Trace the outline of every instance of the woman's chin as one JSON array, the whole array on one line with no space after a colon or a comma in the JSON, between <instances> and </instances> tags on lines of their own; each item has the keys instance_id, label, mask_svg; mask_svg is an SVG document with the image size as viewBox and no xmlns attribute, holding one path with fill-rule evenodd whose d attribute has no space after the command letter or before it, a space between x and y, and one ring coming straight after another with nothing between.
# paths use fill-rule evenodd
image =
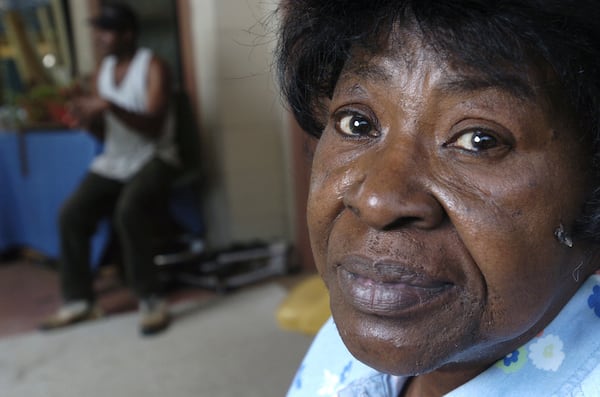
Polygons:
<instances>
[{"instance_id":1,"label":"woman's chin","mask_svg":"<svg viewBox=\"0 0 600 397\"><path fill-rule=\"evenodd\" d=\"M332 303L332 313L339 332L345 344L351 353L362 362L382 372L399 376L414 376L437 370L452 363L464 353L464 349L477 343L473 336L478 333L468 318L457 322L464 325L449 327L439 326L440 323L449 323L451 317L461 320L460 316L453 316L440 310L431 309L429 305L412 307L409 312L403 310L399 316L381 315L376 312L357 310L355 306L347 304L343 299L338 305L335 299ZM439 306L448 309L450 306Z\"/></svg>"}]
</instances>

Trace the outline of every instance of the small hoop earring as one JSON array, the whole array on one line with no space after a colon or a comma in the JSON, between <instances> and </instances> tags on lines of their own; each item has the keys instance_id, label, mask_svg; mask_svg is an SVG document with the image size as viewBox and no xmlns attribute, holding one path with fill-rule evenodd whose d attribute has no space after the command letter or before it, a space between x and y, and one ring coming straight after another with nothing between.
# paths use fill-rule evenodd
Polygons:
<instances>
[{"instance_id":1,"label":"small hoop earring","mask_svg":"<svg viewBox=\"0 0 600 397\"><path fill-rule=\"evenodd\" d=\"M584 264L584 263L582 260L579 265L573 270L572 275L573 278L575 282L579 282L580 271L582 268Z\"/></svg>"},{"instance_id":2,"label":"small hoop earring","mask_svg":"<svg viewBox=\"0 0 600 397\"><path fill-rule=\"evenodd\" d=\"M554 234L559 243L560 243L570 248L574 247L573 246L573 242L572 239L567 233L564 228L563 224L561 223L557 229L555 230Z\"/></svg>"}]
</instances>

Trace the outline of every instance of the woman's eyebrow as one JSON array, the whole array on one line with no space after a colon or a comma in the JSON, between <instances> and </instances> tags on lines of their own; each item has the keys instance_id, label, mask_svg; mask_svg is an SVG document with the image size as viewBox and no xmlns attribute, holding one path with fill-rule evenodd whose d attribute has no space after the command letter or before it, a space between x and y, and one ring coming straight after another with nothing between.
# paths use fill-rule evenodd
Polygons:
<instances>
[{"instance_id":1,"label":"woman's eyebrow","mask_svg":"<svg viewBox=\"0 0 600 397\"><path fill-rule=\"evenodd\" d=\"M351 76L363 81L380 82L386 83L392 80L392 77L382 68L376 65L366 64L351 64L343 73L344 76ZM367 97L367 92L360 84L356 83L342 89L342 91L345 95L363 97Z\"/></svg>"},{"instance_id":2,"label":"woman's eyebrow","mask_svg":"<svg viewBox=\"0 0 600 397\"><path fill-rule=\"evenodd\" d=\"M512 74L499 74L494 76L484 76L460 75L445 79L438 84L437 89L447 95L464 94L472 93L478 91L493 89L498 89L507 93L521 100L531 100L535 99L536 95L532 86L525 81L519 76Z\"/></svg>"},{"instance_id":3,"label":"woman's eyebrow","mask_svg":"<svg viewBox=\"0 0 600 397\"><path fill-rule=\"evenodd\" d=\"M347 69L344 74L352 75L356 77L361 79L368 80L376 82L383 82L390 81L392 78L388 72L383 68L377 65L367 64L357 64L355 65L351 64Z\"/></svg>"},{"instance_id":4,"label":"woman's eyebrow","mask_svg":"<svg viewBox=\"0 0 600 397\"><path fill-rule=\"evenodd\" d=\"M343 88L341 91L344 95L352 97L361 97L363 98L368 96L366 90L359 84L353 84L353 85Z\"/></svg>"}]
</instances>

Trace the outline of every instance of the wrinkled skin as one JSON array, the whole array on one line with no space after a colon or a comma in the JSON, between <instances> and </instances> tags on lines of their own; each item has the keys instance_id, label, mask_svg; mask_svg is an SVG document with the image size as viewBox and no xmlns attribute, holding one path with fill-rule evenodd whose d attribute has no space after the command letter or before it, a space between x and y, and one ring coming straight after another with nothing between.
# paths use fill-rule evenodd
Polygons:
<instances>
[{"instance_id":1,"label":"wrinkled skin","mask_svg":"<svg viewBox=\"0 0 600 397\"><path fill-rule=\"evenodd\" d=\"M374 57L358 53L341 74L329 106L329 119L315 152L308 208L309 231L316 264L330 292L332 313L344 342L358 359L386 373L415 376L406 394L441 395L466 382L500 358L521 346L549 323L593 269L586 261L588 249L581 243L569 248L557 241L553 232L562 223L568 233L581 209L591 182L586 146L566 121L556 117L537 91L526 97L504 87L481 85L481 80L439 60L435 54L416 42L410 54L401 57L392 50ZM585 261L576 283L572 271Z\"/></svg>"}]
</instances>

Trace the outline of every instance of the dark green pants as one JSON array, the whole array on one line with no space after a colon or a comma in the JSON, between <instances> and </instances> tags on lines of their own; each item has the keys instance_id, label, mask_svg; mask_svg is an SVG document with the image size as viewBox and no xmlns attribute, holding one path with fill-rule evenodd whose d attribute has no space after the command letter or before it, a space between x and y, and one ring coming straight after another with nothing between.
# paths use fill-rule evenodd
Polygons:
<instances>
[{"instance_id":1,"label":"dark green pants","mask_svg":"<svg viewBox=\"0 0 600 397\"><path fill-rule=\"evenodd\" d=\"M153 259L154 251L152 241L160 226L160 221L167 213L171 184L178 170L158 159L152 159L131 179L125 183L103 177L92 172L88 173L73 195L65 203L61 211L59 221L61 244L60 272L64 299L68 301L84 299L90 301L94 301L93 284L93 276L90 263L90 252L91 238L95 232L100 221L110 215L122 253L122 260L127 280L138 296L145 297L158 292L158 284Z\"/></svg>"}]
</instances>

